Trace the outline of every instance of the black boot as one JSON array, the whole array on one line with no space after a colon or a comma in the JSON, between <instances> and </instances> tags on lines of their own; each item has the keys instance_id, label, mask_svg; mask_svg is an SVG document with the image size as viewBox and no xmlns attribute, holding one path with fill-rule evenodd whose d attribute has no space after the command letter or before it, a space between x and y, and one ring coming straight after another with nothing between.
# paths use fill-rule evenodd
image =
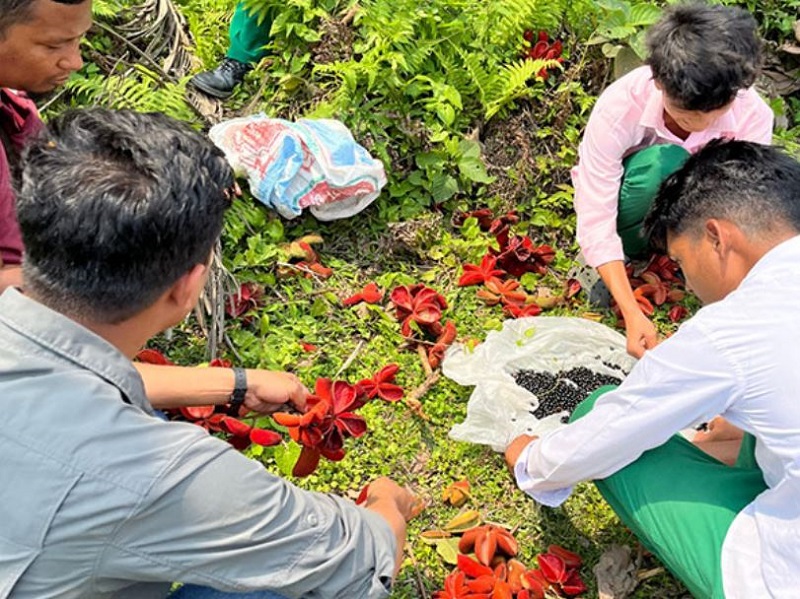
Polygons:
<instances>
[{"instance_id":1,"label":"black boot","mask_svg":"<svg viewBox=\"0 0 800 599\"><path fill-rule=\"evenodd\" d=\"M222 61L215 69L197 74L189 82L199 90L211 96L222 99L228 98L232 93L234 88L243 81L245 74L252 69L251 65L226 57Z\"/></svg>"}]
</instances>

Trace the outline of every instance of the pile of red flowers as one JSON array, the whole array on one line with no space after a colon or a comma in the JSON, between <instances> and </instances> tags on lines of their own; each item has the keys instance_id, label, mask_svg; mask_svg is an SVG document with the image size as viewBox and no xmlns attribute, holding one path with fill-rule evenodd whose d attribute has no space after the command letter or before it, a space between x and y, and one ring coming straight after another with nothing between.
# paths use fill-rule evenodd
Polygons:
<instances>
[{"instance_id":1,"label":"pile of red flowers","mask_svg":"<svg viewBox=\"0 0 800 599\"><path fill-rule=\"evenodd\" d=\"M346 382L321 378L316 381L315 394L307 396L306 413L294 414L279 412L272 415L277 424L287 427L290 437L303 448L293 468L293 475L300 477L307 476L316 470L322 456L332 461L341 461L347 455L343 444L347 438L359 438L367 432L366 421L354 411L377 397L391 403L403 398L404 390L393 382L400 367L395 364L390 364L382 369L370 379L364 379L354 386Z\"/></svg>"},{"instance_id":2,"label":"pile of red flowers","mask_svg":"<svg viewBox=\"0 0 800 599\"><path fill-rule=\"evenodd\" d=\"M547 298L546 302L542 298L526 293L517 279L527 272L544 275L555 257L555 250L547 244L535 245L528 235L511 235L511 226L519 221L519 216L513 211L494 219L491 211L486 208L462 214L453 222L458 225L468 218L476 218L480 229L495 236L498 245L497 249L490 247L478 265L468 263L463 265L463 273L458 282L459 286L483 285L476 295L489 305L502 305L506 314L514 318L539 315L544 307L548 307L560 298ZM576 281L570 280L561 297L568 299L572 297L581 289Z\"/></svg>"},{"instance_id":3,"label":"pile of red flowers","mask_svg":"<svg viewBox=\"0 0 800 599\"><path fill-rule=\"evenodd\" d=\"M456 569L444 580L444 588L432 594L434 599L544 599L547 593L563 597L574 597L587 590L579 574L582 563L580 556L557 545L551 545L546 552L539 554L536 558L538 567L530 568L517 559L518 544L510 532L498 526L488 524L475 527L464 532L459 543L459 552ZM474 551L475 559L468 555Z\"/></svg>"},{"instance_id":4,"label":"pile of red flowers","mask_svg":"<svg viewBox=\"0 0 800 599\"><path fill-rule=\"evenodd\" d=\"M401 322L401 333L409 342L409 346L418 346L427 345L427 360L431 368L436 368L440 363L448 346L455 341L457 334L455 323L451 320L441 323L443 312L448 306L446 299L439 293L433 289L422 284L398 286L390 292L390 300L395 307L397 320Z\"/></svg>"},{"instance_id":5,"label":"pile of red flowers","mask_svg":"<svg viewBox=\"0 0 800 599\"><path fill-rule=\"evenodd\" d=\"M644 271L635 276L631 264L627 268L627 274L636 299L640 309L645 315L650 316L655 312L655 307L665 305L671 305L667 315L671 322L676 323L680 321L688 315L688 310L678 303L685 297L684 284L678 274L679 266L667 256L657 254L652 256ZM622 315L616 303L612 303L612 308L618 318L618 326L624 326Z\"/></svg>"}]
</instances>

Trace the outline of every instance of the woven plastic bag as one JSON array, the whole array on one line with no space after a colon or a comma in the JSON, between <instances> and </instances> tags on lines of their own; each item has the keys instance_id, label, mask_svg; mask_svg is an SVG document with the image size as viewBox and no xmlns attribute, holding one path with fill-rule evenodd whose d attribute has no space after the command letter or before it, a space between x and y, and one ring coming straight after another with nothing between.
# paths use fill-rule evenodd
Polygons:
<instances>
[{"instance_id":1,"label":"woven plastic bag","mask_svg":"<svg viewBox=\"0 0 800 599\"><path fill-rule=\"evenodd\" d=\"M447 351L442 367L444 375L462 385L475 386L468 403L466 420L452 427L449 436L456 440L489 445L496 451L503 451L512 440L521 434L540 435L563 426L561 419L566 413L560 412L538 420L532 413L539 405L538 398L515 382L513 374L521 370L556 373L583 366L596 373L623 378L635 364L635 359L627 354L625 337L606 326L586 319L565 317L531 317L505 321L502 330L489 332L485 341L471 351L462 345L454 345Z\"/></svg>"},{"instance_id":2,"label":"woven plastic bag","mask_svg":"<svg viewBox=\"0 0 800 599\"><path fill-rule=\"evenodd\" d=\"M269 118L262 114L223 121L209 131L210 138L225 154L233 169L239 174L247 177L252 195L275 210L282 216L290 219L300 215L306 207L319 220L327 221L349 217L361 211L378 197L381 189L387 181L383 165L379 160L372 158L365 148L356 143L350 132L341 122L330 119L301 119L296 122Z\"/></svg>"}]
</instances>

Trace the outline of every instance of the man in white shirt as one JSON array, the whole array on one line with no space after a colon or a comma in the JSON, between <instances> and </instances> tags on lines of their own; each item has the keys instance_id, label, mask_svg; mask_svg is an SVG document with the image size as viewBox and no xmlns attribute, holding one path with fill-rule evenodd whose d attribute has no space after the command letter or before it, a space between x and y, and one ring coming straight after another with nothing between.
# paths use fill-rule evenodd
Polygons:
<instances>
[{"instance_id":1,"label":"man in white shirt","mask_svg":"<svg viewBox=\"0 0 800 599\"><path fill-rule=\"evenodd\" d=\"M574 484L591 479L623 521L697 597L761 598L795 596L800 555L800 303L800 163L778 149L747 142L714 142L689 159L684 167L664 183L644 225L652 240L680 263L688 285L706 305L676 335L646 353L622 385L583 402L568 426L539 438L524 436L513 441L505 451L520 488L544 505L555 506L567 499ZM746 433L736 466L728 466L675 434L720 415Z\"/></svg>"}]
</instances>

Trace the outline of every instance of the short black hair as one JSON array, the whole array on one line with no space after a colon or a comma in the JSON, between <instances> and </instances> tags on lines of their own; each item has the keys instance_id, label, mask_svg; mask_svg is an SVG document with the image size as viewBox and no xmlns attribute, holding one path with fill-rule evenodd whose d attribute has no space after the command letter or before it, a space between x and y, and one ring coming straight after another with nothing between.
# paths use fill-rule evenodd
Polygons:
<instances>
[{"instance_id":1,"label":"short black hair","mask_svg":"<svg viewBox=\"0 0 800 599\"><path fill-rule=\"evenodd\" d=\"M29 145L22 157L22 182L17 201L17 212L25 248L23 271L25 285L46 304L66 314L104 323L119 323L146 308L193 266L207 262L221 231L235 177L222 152L206 138L183 124L162 114L90 109L69 111L51 121L46 131Z\"/></svg>"},{"instance_id":2,"label":"short black hair","mask_svg":"<svg viewBox=\"0 0 800 599\"><path fill-rule=\"evenodd\" d=\"M52 1L60 4L77 5L87 1L88 0L0 0L0 42L10 26L23 22L30 17L34 4L39 1Z\"/></svg>"},{"instance_id":3,"label":"short black hair","mask_svg":"<svg viewBox=\"0 0 800 599\"><path fill-rule=\"evenodd\" d=\"M653 247L663 251L667 249L667 235L701 231L706 220L712 218L730 220L747 233L756 236L789 226L800 233L800 163L780 148L742 141L714 140L687 160L683 167L664 181L644 222L644 229Z\"/></svg>"},{"instance_id":4,"label":"short black hair","mask_svg":"<svg viewBox=\"0 0 800 599\"><path fill-rule=\"evenodd\" d=\"M677 4L666 9L661 19L648 30L646 40L649 55L645 62L651 67L654 80L660 84L667 96L685 110L709 112L729 104L740 90L752 86L758 74L761 60L761 43L756 32L757 24L752 15L742 8L717 5L710 6L702 3Z\"/></svg>"}]
</instances>

